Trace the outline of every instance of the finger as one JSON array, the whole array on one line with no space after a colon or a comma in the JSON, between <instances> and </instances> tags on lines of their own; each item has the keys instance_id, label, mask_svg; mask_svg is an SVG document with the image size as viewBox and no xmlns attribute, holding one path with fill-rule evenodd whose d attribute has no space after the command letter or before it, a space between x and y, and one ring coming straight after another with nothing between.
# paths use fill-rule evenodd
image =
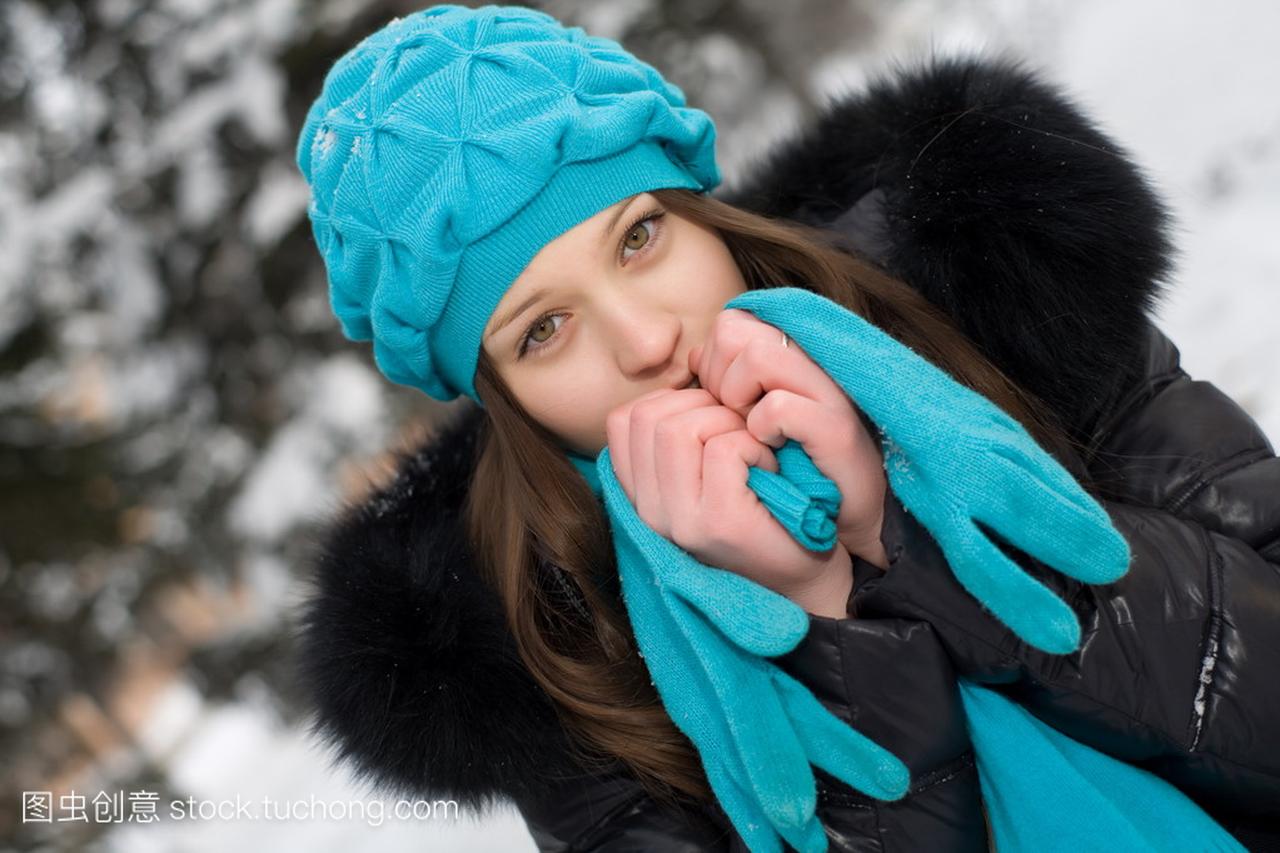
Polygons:
<instances>
[{"instance_id":1,"label":"finger","mask_svg":"<svg viewBox=\"0 0 1280 853\"><path fill-rule=\"evenodd\" d=\"M775 329L776 338L770 343L759 337L747 342L725 366L719 377L716 394L721 403L745 416L761 397L767 389L762 383L762 374L771 372L769 362L782 363L791 368L796 369L790 348L781 347L781 333Z\"/></svg>"},{"instance_id":2,"label":"finger","mask_svg":"<svg viewBox=\"0 0 1280 853\"><path fill-rule=\"evenodd\" d=\"M744 839L751 841L751 849L780 850L776 834L741 761L739 748L728 725L723 706L708 677L704 653L722 641L686 612L682 616L670 608L671 599L663 595L639 563L623 563L622 588L629 615L637 626L636 635L646 666L654 677L654 683L673 722L686 734L698 749L711 786L729 818Z\"/></svg>"},{"instance_id":3,"label":"finger","mask_svg":"<svg viewBox=\"0 0 1280 853\"><path fill-rule=\"evenodd\" d=\"M737 766L733 772L721 761L703 761L709 782L722 807L737 832L751 851L764 851L768 853L783 853L777 832L753 794L749 793L745 782L739 783L736 778L746 779L745 771L734 754L733 759ZM819 848L796 848L801 850Z\"/></svg>"},{"instance_id":4,"label":"finger","mask_svg":"<svg viewBox=\"0 0 1280 853\"><path fill-rule=\"evenodd\" d=\"M657 474L657 456L654 443L656 429L667 417L698 407L705 407L715 402L708 392L701 389L660 389L641 396L630 409L628 430L629 464L632 479L633 493L631 497L638 513L655 530L667 536L670 531L670 519L668 510L663 501L663 491Z\"/></svg>"},{"instance_id":5,"label":"finger","mask_svg":"<svg viewBox=\"0 0 1280 853\"><path fill-rule=\"evenodd\" d=\"M761 324L767 331L763 336L750 341L726 367L720 378L716 396L725 405L744 415L762 396L775 389L784 389L834 409L849 404L845 393L823 369L811 360L798 344L782 345L782 332L775 327Z\"/></svg>"},{"instance_id":6,"label":"finger","mask_svg":"<svg viewBox=\"0 0 1280 853\"><path fill-rule=\"evenodd\" d=\"M699 623L709 639L693 645L704 661L703 668L716 693L752 789L775 827L800 827L814 815L816 808L816 785L808 759L777 694L769 673L772 665L725 642L702 614L673 600L673 613L678 621L687 621L690 636L696 631L691 623Z\"/></svg>"},{"instance_id":7,"label":"finger","mask_svg":"<svg viewBox=\"0 0 1280 853\"><path fill-rule=\"evenodd\" d=\"M843 498L849 498L849 513L856 511L860 494L842 495L837 483L845 484L847 489L869 488L876 484L867 482L867 460L879 456L879 450L863 426L851 404L843 400L844 411L840 412L785 389L768 391L747 416L747 430L761 442L774 448L784 476L804 506L793 507L794 500L783 505L797 520L802 519L809 537L805 547L816 548L825 538L829 528L838 532ZM762 500L781 521L778 509L762 496ZM878 461L873 473L878 476L880 469Z\"/></svg>"},{"instance_id":8,"label":"finger","mask_svg":"<svg viewBox=\"0 0 1280 853\"><path fill-rule=\"evenodd\" d=\"M700 345L692 348L688 353L688 358L687 365L690 373L699 378L699 383L701 386L701 376L699 372L702 362L702 354L704 347Z\"/></svg>"},{"instance_id":9,"label":"finger","mask_svg":"<svg viewBox=\"0 0 1280 853\"><path fill-rule=\"evenodd\" d=\"M741 524L745 520L749 522L753 507L759 503L756 494L747 487L751 467L765 468L768 464L765 460L773 455L771 450L744 430L712 436L703 446L701 512L720 519L733 519Z\"/></svg>"},{"instance_id":10,"label":"finger","mask_svg":"<svg viewBox=\"0 0 1280 853\"><path fill-rule=\"evenodd\" d=\"M1130 550L1124 537L1116 530L1105 510L1085 492L1071 476L1046 454L1047 461L1027 459L1026 449L1002 443L992 449L1003 460L1001 488L985 489L974 495L972 510L974 516L1015 546L1064 574L1087 583L1112 583L1124 575L1130 563Z\"/></svg>"},{"instance_id":11,"label":"finger","mask_svg":"<svg viewBox=\"0 0 1280 853\"><path fill-rule=\"evenodd\" d=\"M721 378L725 370L749 342L761 336L760 329L768 326L748 312L736 309L728 309L718 313L713 322L710 333L700 348L697 373L701 386L720 399ZM780 346L782 333L774 329Z\"/></svg>"},{"instance_id":12,"label":"finger","mask_svg":"<svg viewBox=\"0 0 1280 853\"><path fill-rule=\"evenodd\" d=\"M630 447L630 425L631 411L638 402L659 392L655 391L624 403L610 410L606 417L606 445L610 450L612 469L619 485L625 493L630 503L634 506L635 496Z\"/></svg>"},{"instance_id":13,"label":"finger","mask_svg":"<svg viewBox=\"0 0 1280 853\"><path fill-rule=\"evenodd\" d=\"M851 479L856 468L853 461L859 438L863 437L874 451L874 444L866 433L851 404L845 404L844 411L833 409L810 398L780 387L767 392L746 416L746 428L753 437L776 450L792 439L802 445L809 458L818 468L836 475L833 479Z\"/></svg>"},{"instance_id":14,"label":"finger","mask_svg":"<svg viewBox=\"0 0 1280 853\"><path fill-rule=\"evenodd\" d=\"M788 716L811 762L864 793L881 800L899 800L906 794L910 783L909 769L895 755L869 739L833 714L816 699L810 690L779 668L772 675Z\"/></svg>"},{"instance_id":15,"label":"finger","mask_svg":"<svg viewBox=\"0 0 1280 853\"><path fill-rule=\"evenodd\" d=\"M962 523L938 530L938 541L957 580L992 613L1027 643L1052 654L1067 654L1079 647L1080 627L1075 612L1052 591L1031 576L1007 556L975 525L967 519Z\"/></svg>"},{"instance_id":16,"label":"finger","mask_svg":"<svg viewBox=\"0 0 1280 853\"><path fill-rule=\"evenodd\" d=\"M818 347L838 347L839 352L859 351L864 357L824 359L824 367L838 386L854 399L876 424L891 424L899 431L911 430L914 422L901 413L937 406L937 388L951 386L950 377L943 371L864 318L828 298L800 287L776 287L746 291L734 297L728 304L756 315L771 323L783 323L791 339L810 352L816 352ZM895 364L894 383L883 382L884 364ZM834 328L838 341L832 338Z\"/></svg>"},{"instance_id":17,"label":"finger","mask_svg":"<svg viewBox=\"0 0 1280 853\"><path fill-rule=\"evenodd\" d=\"M668 416L655 429L653 453L655 470L654 477L670 525L667 532L674 534L677 529L687 530L690 525L681 523L695 519L702 492L702 460L704 443L714 435L743 430L746 424L738 414L718 404L708 391L693 388L688 395L700 395L705 401L702 406ZM683 547L696 547L697 543L684 534L677 539L673 534L672 539Z\"/></svg>"}]
</instances>

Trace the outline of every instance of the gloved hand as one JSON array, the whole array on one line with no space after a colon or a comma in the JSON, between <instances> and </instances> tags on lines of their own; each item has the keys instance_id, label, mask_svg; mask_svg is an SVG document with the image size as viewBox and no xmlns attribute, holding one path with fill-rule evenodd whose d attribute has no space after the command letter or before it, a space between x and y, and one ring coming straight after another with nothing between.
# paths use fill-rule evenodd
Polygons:
<instances>
[{"instance_id":1,"label":"gloved hand","mask_svg":"<svg viewBox=\"0 0 1280 853\"><path fill-rule=\"evenodd\" d=\"M1128 546L1103 509L1011 416L855 313L818 294L795 286L742 292L723 307L746 310L792 337L881 429L889 484L906 508L932 533L959 582L1024 641L1049 653L1066 654L1078 647L1081 629L1074 613L1062 600L1006 556L978 524L1061 573L1090 584L1111 583L1127 572L1130 556Z\"/></svg>"},{"instance_id":2,"label":"gloved hand","mask_svg":"<svg viewBox=\"0 0 1280 853\"><path fill-rule=\"evenodd\" d=\"M753 851L781 851L779 836L802 853L826 851L827 837L816 815L816 788L811 763L871 796L889 800L903 797L910 781L907 769L896 757L867 739L822 706L809 690L766 659L792 650L807 632L809 617L796 603L738 574L704 564L651 529L638 515L618 482L606 447L597 458L596 470L611 523L623 594L639 648L668 713L699 751L708 780L731 822ZM800 450L798 445L779 455L781 475L754 468L751 474L794 535L807 523L816 542L835 542L834 511L807 504L800 491L782 482ZM835 487L811 466L811 482L817 492L839 497Z\"/></svg>"}]
</instances>

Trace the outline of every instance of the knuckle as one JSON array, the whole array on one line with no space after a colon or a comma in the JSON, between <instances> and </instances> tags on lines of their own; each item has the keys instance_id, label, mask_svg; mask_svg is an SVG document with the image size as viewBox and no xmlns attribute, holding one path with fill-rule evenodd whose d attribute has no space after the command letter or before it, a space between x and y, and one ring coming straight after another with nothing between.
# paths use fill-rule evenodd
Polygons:
<instances>
[{"instance_id":1,"label":"knuckle","mask_svg":"<svg viewBox=\"0 0 1280 853\"><path fill-rule=\"evenodd\" d=\"M745 317L750 317L748 313L739 309L727 309L719 313L714 320L712 331L719 343L734 343L740 336Z\"/></svg>"},{"instance_id":2,"label":"knuckle","mask_svg":"<svg viewBox=\"0 0 1280 853\"><path fill-rule=\"evenodd\" d=\"M715 431L710 434L713 437L734 431L745 427L745 421L738 413L718 402L714 409L706 409L705 424L707 428Z\"/></svg>"},{"instance_id":3,"label":"knuckle","mask_svg":"<svg viewBox=\"0 0 1280 853\"><path fill-rule=\"evenodd\" d=\"M734 431L726 431L712 436L705 441L704 448L704 454L718 461L723 457L732 455L737 445L739 432Z\"/></svg>"},{"instance_id":4,"label":"knuckle","mask_svg":"<svg viewBox=\"0 0 1280 853\"><path fill-rule=\"evenodd\" d=\"M782 414L789 404L789 392L779 389L775 389L766 393L756 407L762 409L764 417L775 418Z\"/></svg>"},{"instance_id":5,"label":"knuckle","mask_svg":"<svg viewBox=\"0 0 1280 853\"><path fill-rule=\"evenodd\" d=\"M733 325L738 321L738 314L741 313L738 309L727 309L719 312L715 317L713 323L713 331L722 332Z\"/></svg>"},{"instance_id":6,"label":"knuckle","mask_svg":"<svg viewBox=\"0 0 1280 853\"><path fill-rule=\"evenodd\" d=\"M635 430L649 431L657 419L656 413L651 407L647 407L641 402L632 407L629 421L630 429Z\"/></svg>"}]
</instances>

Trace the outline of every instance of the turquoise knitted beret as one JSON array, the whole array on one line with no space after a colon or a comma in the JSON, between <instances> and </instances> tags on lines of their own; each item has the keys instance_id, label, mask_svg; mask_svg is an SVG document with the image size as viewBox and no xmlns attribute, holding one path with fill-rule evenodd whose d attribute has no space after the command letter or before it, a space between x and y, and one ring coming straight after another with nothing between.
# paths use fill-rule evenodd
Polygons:
<instances>
[{"instance_id":1,"label":"turquoise knitted beret","mask_svg":"<svg viewBox=\"0 0 1280 853\"><path fill-rule=\"evenodd\" d=\"M545 13L524 7L439 5L393 21L358 44L334 64L306 118L296 147L296 161L312 191L307 213L328 273L331 306L349 340L372 340L375 361L386 377L446 402L464 393L479 403L473 383L483 329L502 296L542 246L597 212L633 194L665 187L706 192L721 183L714 152L715 126L706 112L687 107L682 91L612 40L567 27Z\"/></svg>"}]
</instances>

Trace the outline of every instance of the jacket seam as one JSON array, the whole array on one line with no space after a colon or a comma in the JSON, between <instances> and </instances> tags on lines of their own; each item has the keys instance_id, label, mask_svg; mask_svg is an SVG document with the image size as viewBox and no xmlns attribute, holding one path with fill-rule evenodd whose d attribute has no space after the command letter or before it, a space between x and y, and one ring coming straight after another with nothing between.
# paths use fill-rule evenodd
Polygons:
<instances>
[{"instance_id":1,"label":"jacket seam","mask_svg":"<svg viewBox=\"0 0 1280 853\"><path fill-rule=\"evenodd\" d=\"M1229 474L1246 467L1271 455L1267 448L1247 448L1223 460L1219 460L1200 469L1193 480L1164 502L1162 509L1171 513L1178 513L1205 488Z\"/></svg>"},{"instance_id":2,"label":"jacket seam","mask_svg":"<svg viewBox=\"0 0 1280 853\"><path fill-rule=\"evenodd\" d=\"M1202 741L1209 699L1214 687L1214 677L1220 646L1223 626L1222 607L1225 579L1220 555L1209 540L1207 533L1202 530L1200 535L1209 558L1207 570L1208 615L1199 656L1200 665L1197 674L1197 684L1192 704L1188 735L1190 753L1197 751Z\"/></svg>"},{"instance_id":3,"label":"jacket seam","mask_svg":"<svg viewBox=\"0 0 1280 853\"><path fill-rule=\"evenodd\" d=\"M970 748L953 760L929 773L924 775L924 781L917 787L910 791L910 796L915 796L946 783L975 766L976 757L974 751Z\"/></svg>"},{"instance_id":4,"label":"jacket seam","mask_svg":"<svg viewBox=\"0 0 1280 853\"><path fill-rule=\"evenodd\" d=\"M850 683L849 674L846 668L843 638L839 636L839 632L837 632L836 643L836 647L839 667L845 689L844 696L841 698L847 707L851 706L849 690L848 688Z\"/></svg>"},{"instance_id":5,"label":"jacket seam","mask_svg":"<svg viewBox=\"0 0 1280 853\"><path fill-rule=\"evenodd\" d=\"M901 803L948 782L975 766L976 758L973 749L969 748L950 760L918 778L916 783L910 787ZM836 790L824 785L821 792L821 798L824 804L871 810L878 812L879 801L865 795Z\"/></svg>"},{"instance_id":6,"label":"jacket seam","mask_svg":"<svg viewBox=\"0 0 1280 853\"><path fill-rule=\"evenodd\" d=\"M886 848L883 825L881 819L881 807L878 801L873 803L871 809L875 827L875 836L879 844L880 850L884 851Z\"/></svg>"}]
</instances>

